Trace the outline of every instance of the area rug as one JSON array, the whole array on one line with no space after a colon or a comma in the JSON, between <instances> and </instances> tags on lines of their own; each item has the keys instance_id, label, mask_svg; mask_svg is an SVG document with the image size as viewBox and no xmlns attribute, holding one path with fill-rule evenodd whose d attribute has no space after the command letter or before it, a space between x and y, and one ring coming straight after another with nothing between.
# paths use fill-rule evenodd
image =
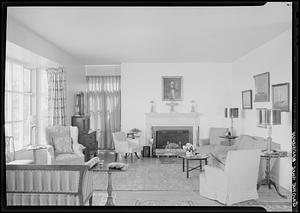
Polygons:
<instances>
[{"instance_id":1,"label":"area rug","mask_svg":"<svg viewBox=\"0 0 300 213\"><path fill-rule=\"evenodd\" d=\"M195 171L190 172L190 178L186 178L186 173L182 171L182 164L163 164L158 162L157 164L135 167L134 163L130 166L127 171L123 172L113 172L112 177L113 190L124 190L129 191L133 190L160 191L199 191L199 171L193 170ZM94 190L107 190L107 174L99 172L93 174L93 186Z\"/></svg>"},{"instance_id":2,"label":"area rug","mask_svg":"<svg viewBox=\"0 0 300 213\"><path fill-rule=\"evenodd\" d=\"M107 192L94 192L93 195L92 205L95 206L104 206L107 200ZM113 200L114 204L115 203L116 195L114 194L112 194Z\"/></svg>"},{"instance_id":3,"label":"area rug","mask_svg":"<svg viewBox=\"0 0 300 213\"><path fill-rule=\"evenodd\" d=\"M265 201L249 200L250 201L245 201L235 204L231 205L234 206L238 206L251 207L255 206L255 207L259 206L264 208L265 210L270 211L284 211L282 212L292 211L292 206L291 202L274 202L268 201L270 202Z\"/></svg>"},{"instance_id":4,"label":"area rug","mask_svg":"<svg viewBox=\"0 0 300 213\"><path fill-rule=\"evenodd\" d=\"M138 200L135 202L135 206L194 206L194 205L193 201L189 200Z\"/></svg>"},{"instance_id":5,"label":"area rug","mask_svg":"<svg viewBox=\"0 0 300 213\"><path fill-rule=\"evenodd\" d=\"M160 157L159 160L161 164L182 164L182 160L181 158L173 157Z\"/></svg>"}]
</instances>

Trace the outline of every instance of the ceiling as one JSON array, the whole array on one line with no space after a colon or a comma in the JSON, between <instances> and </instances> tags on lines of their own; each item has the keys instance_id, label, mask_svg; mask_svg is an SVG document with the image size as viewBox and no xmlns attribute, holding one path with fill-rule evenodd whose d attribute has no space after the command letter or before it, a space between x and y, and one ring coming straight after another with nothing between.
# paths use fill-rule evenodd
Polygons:
<instances>
[{"instance_id":1,"label":"ceiling","mask_svg":"<svg viewBox=\"0 0 300 213\"><path fill-rule=\"evenodd\" d=\"M8 8L8 18L12 18L17 22L71 55L85 65L117 64L128 62L217 62L231 62L275 37L281 33L291 28L292 10L285 2L272 2L262 6L248 7L14 7Z\"/></svg>"}]
</instances>

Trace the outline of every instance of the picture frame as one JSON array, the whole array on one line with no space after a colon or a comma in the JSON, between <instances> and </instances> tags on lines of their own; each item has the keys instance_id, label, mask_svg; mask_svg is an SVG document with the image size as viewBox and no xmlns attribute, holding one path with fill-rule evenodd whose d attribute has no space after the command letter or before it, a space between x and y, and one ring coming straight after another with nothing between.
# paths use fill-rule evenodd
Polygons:
<instances>
[{"instance_id":1,"label":"picture frame","mask_svg":"<svg viewBox=\"0 0 300 213\"><path fill-rule=\"evenodd\" d=\"M252 109L252 90L245 90L243 91L242 92L242 109Z\"/></svg>"},{"instance_id":2,"label":"picture frame","mask_svg":"<svg viewBox=\"0 0 300 213\"><path fill-rule=\"evenodd\" d=\"M266 121L266 108L256 108L257 112L257 127L266 128L267 128Z\"/></svg>"},{"instance_id":3,"label":"picture frame","mask_svg":"<svg viewBox=\"0 0 300 213\"><path fill-rule=\"evenodd\" d=\"M272 109L276 109L280 110L284 112L289 112L290 110L290 106L289 101L290 103L289 96L290 96L289 92L290 88L289 83L280 83L282 84L278 84L272 85Z\"/></svg>"},{"instance_id":4,"label":"picture frame","mask_svg":"<svg viewBox=\"0 0 300 213\"><path fill-rule=\"evenodd\" d=\"M270 74L269 72L265 72L254 76L255 85L254 102L269 102L270 100Z\"/></svg>"},{"instance_id":5,"label":"picture frame","mask_svg":"<svg viewBox=\"0 0 300 213\"><path fill-rule=\"evenodd\" d=\"M183 77L181 76L162 76L162 100L165 101L182 101L183 99Z\"/></svg>"}]
</instances>

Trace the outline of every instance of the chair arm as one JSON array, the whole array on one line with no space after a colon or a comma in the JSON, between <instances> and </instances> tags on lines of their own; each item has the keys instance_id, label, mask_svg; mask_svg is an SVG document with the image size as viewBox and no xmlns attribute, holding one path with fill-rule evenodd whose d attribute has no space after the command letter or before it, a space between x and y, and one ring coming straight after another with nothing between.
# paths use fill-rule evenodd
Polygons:
<instances>
[{"instance_id":1,"label":"chair arm","mask_svg":"<svg viewBox=\"0 0 300 213\"><path fill-rule=\"evenodd\" d=\"M47 162L47 164L52 164L54 162L55 158L54 147L50 145L46 145Z\"/></svg>"},{"instance_id":2,"label":"chair arm","mask_svg":"<svg viewBox=\"0 0 300 213\"><path fill-rule=\"evenodd\" d=\"M73 147L74 153L79 154L83 154L83 151L86 147L81 144L77 143L78 144L73 144Z\"/></svg>"},{"instance_id":3,"label":"chair arm","mask_svg":"<svg viewBox=\"0 0 300 213\"><path fill-rule=\"evenodd\" d=\"M139 140L137 139L126 139L127 142L129 147L135 148L139 147Z\"/></svg>"}]
</instances>

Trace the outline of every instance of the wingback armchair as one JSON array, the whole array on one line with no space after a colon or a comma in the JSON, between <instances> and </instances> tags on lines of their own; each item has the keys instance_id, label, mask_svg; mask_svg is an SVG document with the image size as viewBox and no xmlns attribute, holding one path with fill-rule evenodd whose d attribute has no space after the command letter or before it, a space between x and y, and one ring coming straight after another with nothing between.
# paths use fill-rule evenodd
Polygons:
<instances>
[{"instance_id":1,"label":"wingback armchair","mask_svg":"<svg viewBox=\"0 0 300 213\"><path fill-rule=\"evenodd\" d=\"M47 164L51 164L70 165L70 164L77 165L84 164L84 156L83 151L85 148L83 145L78 143L78 129L77 127L69 126L51 126L46 128L46 138L48 146L47 147ZM72 147L72 152L66 153L58 153L54 143L55 138L58 137L63 137L61 136L70 137L71 137Z\"/></svg>"},{"instance_id":2,"label":"wingback armchair","mask_svg":"<svg viewBox=\"0 0 300 213\"><path fill-rule=\"evenodd\" d=\"M220 168L209 166L208 165L204 166L204 173L200 173L200 185L199 187L200 195L211 199L216 200L226 205L230 205L234 203L252 199L258 199L257 184L260 158L261 150L257 149L253 150L230 150L227 154L226 162L224 170Z\"/></svg>"},{"instance_id":3,"label":"wingback armchair","mask_svg":"<svg viewBox=\"0 0 300 213\"><path fill-rule=\"evenodd\" d=\"M134 153L136 157L139 158L138 154L136 153L140 151L139 143L138 139L127 139L126 136L125 132L114 132L116 133L112 133L113 137L114 144L115 148L115 161L117 161L118 157L118 156L126 154L124 155L128 156L126 155L129 154L131 155L131 161L133 161L133 155Z\"/></svg>"}]
</instances>

